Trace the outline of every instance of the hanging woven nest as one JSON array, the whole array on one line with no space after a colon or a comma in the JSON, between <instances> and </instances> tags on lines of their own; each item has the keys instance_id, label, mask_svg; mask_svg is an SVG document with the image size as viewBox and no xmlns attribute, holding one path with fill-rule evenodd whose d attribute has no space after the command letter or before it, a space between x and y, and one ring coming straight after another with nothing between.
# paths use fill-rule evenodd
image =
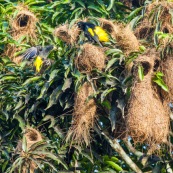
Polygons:
<instances>
[{"instance_id":1,"label":"hanging woven nest","mask_svg":"<svg viewBox=\"0 0 173 173\"><path fill-rule=\"evenodd\" d=\"M69 130L66 139L66 141L71 141L76 143L79 145L85 144L87 147L90 143L91 139L91 130L93 129L94 125L94 121L96 117L96 104L94 100L95 99L89 99L89 96L92 96L94 93L92 86L89 83L85 82L81 87L78 93L76 94L75 98L74 111L73 115L71 128Z\"/></svg>"},{"instance_id":2,"label":"hanging woven nest","mask_svg":"<svg viewBox=\"0 0 173 173\"><path fill-rule=\"evenodd\" d=\"M123 24L114 23L110 20L105 19L101 18L99 20L102 27L110 34L112 38L116 40L117 43L116 43L123 51L126 55L130 54L132 52L138 51L139 49L139 42L133 32L130 28L129 25L125 26L121 25Z\"/></svg>"},{"instance_id":3,"label":"hanging woven nest","mask_svg":"<svg viewBox=\"0 0 173 173\"><path fill-rule=\"evenodd\" d=\"M149 4L146 8L145 14L144 16L135 30L135 36L136 34L137 38L142 39L152 40L154 37L154 33L160 22L159 32L168 33L172 34L173 33L172 18L170 11L173 7L173 2L162 1L160 2L154 2ZM157 15L157 19L156 17Z\"/></svg>"},{"instance_id":4,"label":"hanging woven nest","mask_svg":"<svg viewBox=\"0 0 173 173\"><path fill-rule=\"evenodd\" d=\"M166 100L167 104L170 102L173 102L173 81L172 83L173 79L173 56L169 55L171 56L165 56L167 57L163 60L161 65L162 71L164 75L164 79L165 83L168 87L169 91L168 92L162 91L162 95L165 100Z\"/></svg>"},{"instance_id":5,"label":"hanging woven nest","mask_svg":"<svg viewBox=\"0 0 173 173\"><path fill-rule=\"evenodd\" d=\"M34 148L31 148L33 145L41 141L43 141L43 139L41 133L37 130L33 128L27 128L25 131L24 137L26 140L26 145L27 151L29 150L34 151ZM34 173L34 172L37 168L38 166L30 159L25 159L25 163L24 161L22 168L22 173L26 173L28 172L27 170L29 167L30 173ZM16 148L14 154L20 154L22 158L27 158L28 156L27 157L28 152L23 151L22 147L23 143L22 145L22 140L19 140ZM44 157L44 155L33 155L35 156L30 156L33 157L35 159L41 159L39 158L43 159ZM17 170L16 168L15 173L18 173L18 169Z\"/></svg>"},{"instance_id":6,"label":"hanging woven nest","mask_svg":"<svg viewBox=\"0 0 173 173\"><path fill-rule=\"evenodd\" d=\"M37 39L36 32L36 24L38 21L37 17L28 9L28 7L21 4L17 6L16 5L15 12L17 11L13 17L11 17L10 22L11 29L10 32L12 36L15 41L20 41L18 40L23 39L21 43L26 42L27 38L31 44ZM14 55L17 54L15 53L20 51L23 49L19 46L14 45L16 44L8 44L4 51L4 55L9 57L12 61L18 64L21 62L22 58L22 57Z\"/></svg>"},{"instance_id":7,"label":"hanging woven nest","mask_svg":"<svg viewBox=\"0 0 173 173\"><path fill-rule=\"evenodd\" d=\"M36 24L38 21L37 17L29 10L27 6L19 5L16 8L17 12L18 11L16 15L12 18L11 19L10 23L11 27L11 32L14 39L17 40L22 36L28 36L33 39L36 39Z\"/></svg>"},{"instance_id":8,"label":"hanging woven nest","mask_svg":"<svg viewBox=\"0 0 173 173\"><path fill-rule=\"evenodd\" d=\"M64 24L66 25L62 25L56 28L54 32L54 35L62 40L68 44L75 44L77 42L80 32L79 27L78 29L77 25L73 25L70 29L68 24Z\"/></svg>"},{"instance_id":9,"label":"hanging woven nest","mask_svg":"<svg viewBox=\"0 0 173 173\"><path fill-rule=\"evenodd\" d=\"M106 64L105 65L106 60L106 56L104 52L107 49L105 48L100 47L87 43L82 46L82 53L77 57L76 58L75 62L76 66L79 70L80 72L85 73L90 72L94 69L103 70L105 68Z\"/></svg>"},{"instance_id":10,"label":"hanging woven nest","mask_svg":"<svg viewBox=\"0 0 173 173\"><path fill-rule=\"evenodd\" d=\"M158 144L166 143L169 132L169 115L167 111L163 105L160 97L156 90L154 89L152 79L153 75L154 65L157 60L158 55L155 51L151 51L146 54L141 56L135 61L133 86L131 92L131 96L129 100L128 109L127 107L128 112L126 121L127 125L128 133L131 136L135 143L146 143L150 145L148 146L154 150L157 148ZM143 67L144 71L144 79L140 82L138 75L138 66L140 65Z\"/></svg>"}]
</instances>

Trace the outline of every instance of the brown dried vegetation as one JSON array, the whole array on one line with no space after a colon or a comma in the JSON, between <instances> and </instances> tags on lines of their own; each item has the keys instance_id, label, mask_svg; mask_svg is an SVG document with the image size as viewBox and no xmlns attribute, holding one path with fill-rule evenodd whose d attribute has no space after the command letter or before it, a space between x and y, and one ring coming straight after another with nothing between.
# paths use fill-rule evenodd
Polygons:
<instances>
[{"instance_id":1,"label":"brown dried vegetation","mask_svg":"<svg viewBox=\"0 0 173 173\"><path fill-rule=\"evenodd\" d=\"M167 102L167 103L169 102L173 102L173 81L172 83L173 79L173 56L168 56L164 59L166 60L163 60L161 65L162 67L161 66L164 76L164 80L166 85L168 86L169 92L162 91L162 94L164 98Z\"/></svg>"},{"instance_id":2,"label":"brown dried vegetation","mask_svg":"<svg viewBox=\"0 0 173 173\"><path fill-rule=\"evenodd\" d=\"M139 42L133 32L128 25L124 27L122 24L114 23L111 21L106 19L100 18L99 20L103 29L104 29L110 34L113 39L116 39L117 43L117 44L124 52L127 55L132 52L140 50L139 49Z\"/></svg>"},{"instance_id":3,"label":"brown dried vegetation","mask_svg":"<svg viewBox=\"0 0 173 173\"><path fill-rule=\"evenodd\" d=\"M137 27L135 31L135 35L140 39L149 39L154 38L154 33L156 26L158 23L159 22L161 23L161 27L159 31L161 31L165 33L173 33L172 21L172 17L171 16L170 11L173 7L173 2L162 1L160 2L154 2L150 4L147 6L144 18L142 19L140 23ZM156 16L158 16L158 19L156 19Z\"/></svg>"},{"instance_id":4,"label":"brown dried vegetation","mask_svg":"<svg viewBox=\"0 0 173 173\"><path fill-rule=\"evenodd\" d=\"M26 144L27 150L31 149L32 145L43 140L42 136L40 132L33 128L27 128L25 131L24 137L26 138ZM26 173L29 166L30 169L30 173L34 173L34 170L37 169L37 165L32 161L33 160L27 159L22 168L22 173ZM15 153L20 153L21 157L27 158L28 156L28 152L23 151L22 148L22 142L21 139L18 143L17 147L16 148ZM39 158L44 158L44 157L42 154L41 156L38 155L33 157L36 159ZM18 172L16 169L16 173Z\"/></svg>"},{"instance_id":5,"label":"brown dried vegetation","mask_svg":"<svg viewBox=\"0 0 173 173\"><path fill-rule=\"evenodd\" d=\"M95 99L89 99L88 97L95 93L94 92L92 87L89 83L85 82L81 87L79 91L76 95L75 100L73 118L71 127L69 130L67 135L66 140L67 141L71 140L75 142L79 145L85 144L87 147L90 143L91 139L90 133L94 126L94 121L96 117L96 104L94 100Z\"/></svg>"},{"instance_id":6,"label":"brown dried vegetation","mask_svg":"<svg viewBox=\"0 0 173 173\"><path fill-rule=\"evenodd\" d=\"M10 31L12 36L14 40L18 41L20 38L24 37L28 37L31 43L33 42L33 40L37 38L36 33L36 24L38 21L37 17L30 11L29 11L28 7L21 4L16 7L15 10L19 10L18 11L17 15L13 18L11 18L10 23L11 27L11 31ZM12 44L8 44L4 52L5 55L9 57L14 62L18 64L21 60L21 57L15 57L15 53L21 50L21 47L17 47L16 45Z\"/></svg>"},{"instance_id":7,"label":"brown dried vegetation","mask_svg":"<svg viewBox=\"0 0 173 173\"><path fill-rule=\"evenodd\" d=\"M105 67L106 56L104 52L106 49L107 48L103 48L87 43L82 46L82 52L76 59L75 63L80 72L86 73L87 72L91 72L92 70L96 68L100 70L103 70Z\"/></svg>"},{"instance_id":8,"label":"brown dried vegetation","mask_svg":"<svg viewBox=\"0 0 173 173\"><path fill-rule=\"evenodd\" d=\"M62 25L56 28L54 32L54 35L58 37L68 44L75 44L77 41L78 37L80 33L80 32L79 28L75 25L73 25L70 29L68 24L64 24L66 25Z\"/></svg>"},{"instance_id":9,"label":"brown dried vegetation","mask_svg":"<svg viewBox=\"0 0 173 173\"><path fill-rule=\"evenodd\" d=\"M131 96L129 100L128 111L126 123L127 123L128 135L130 135L133 139L135 143L143 143L145 142L150 145L150 148L156 149L156 144L166 143L169 131L169 117L168 112L163 105L159 95L154 89L153 87L152 78L154 66L154 64L158 56L155 52L151 51L144 55L141 55L135 62L135 69L134 76L135 76L132 89L131 92ZM140 82L138 75L137 68L139 64L143 66L144 70L144 79Z\"/></svg>"}]
</instances>

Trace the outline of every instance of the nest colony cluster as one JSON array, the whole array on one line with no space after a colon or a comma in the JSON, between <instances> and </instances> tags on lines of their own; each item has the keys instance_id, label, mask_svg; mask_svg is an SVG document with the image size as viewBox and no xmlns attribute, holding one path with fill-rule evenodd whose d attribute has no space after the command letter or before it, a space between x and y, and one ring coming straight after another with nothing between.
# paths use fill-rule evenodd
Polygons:
<instances>
[{"instance_id":1,"label":"nest colony cluster","mask_svg":"<svg viewBox=\"0 0 173 173\"><path fill-rule=\"evenodd\" d=\"M134 63L134 73L133 71L134 79L130 97L127 108L126 120L126 133L132 137L135 143L140 143L147 142L151 147L163 143L167 142L167 140L169 129L169 113L166 102L172 101L173 89L172 80L173 82L173 61L172 56L165 56L165 59L161 60L158 53L154 50L147 51L142 55L140 55ZM98 19L102 28L108 32L112 38L116 40L116 46L122 50L127 57L131 53L139 50L139 39L150 39L154 38L154 32L157 26L157 22L161 21L161 26L159 31L172 34L173 30L170 10L173 6L173 3L161 2L157 3L155 2L148 5L146 9L146 12L138 26L136 27L135 32L131 31L129 25L125 26L121 24L108 20L102 18ZM90 133L94 126L94 121L96 118L96 111L97 107L94 99L90 97L94 94L94 90L89 82L85 82L81 87L75 97L74 109L72 123L67 135L67 141L72 140L79 144L83 144L90 145L91 137ZM104 51L109 48L96 46L92 44L86 43L80 46L82 52L76 57L75 62L76 66L81 73L92 73L92 70L96 68L100 70L105 70L107 58ZM14 40L18 41L22 36L26 36L30 38L34 38L37 37L36 30L36 24L38 20L34 14L27 9L27 7L19 6L17 15L11 19L11 33ZM54 32L54 35L58 37L67 44L75 46L79 49L79 44L77 44L81 32L77 27L75 23L71 28L68 23L57 27ZM169 93L164 93L160 94L157 86L153 84L152 80L155 70L155 65L159 60L159 67L165 74L164 79L169 88ZM13 61L18 62L18 61L14 55L20 48L13 45L9 45L5 52ZM144 69L144 80L140 81L138 77L138 65L141 65ZM160 49L165 47L167 44L166 40L162 40ZM152 16L155 16L159 9L160 10L157 20L153 20ZM149 47L153 47L150 44Z\"/></svg>"},{"instance_id":2,"label":"nest colony cluster","mask_svg":"<svg viewBox=\"0 0 173 173\"><path fill-rule=\"evenodd\" d=\"M168 2L162 1L160 2L154 2L148 5L145 10L146 10L142 19L139 24L136 28L134 32L137 38L140 39L147 40L148 46L151 50L147 50L145 54L138 57L134 63L134 70L134 77L133 86L131 92L131 96L128 103L126 120L127 130L128 134L133 138L134 142L138 142L142 143L145 142L150 145L151 150L158 149L158 144L167 143L168 139L170 120L169 113L170 115L170 109L168 105L172 101L173 97L173 61L172 52L168 50L173 48L172 42L169 37L157 37L157 40L154 40L156 31L159 32L170 35L173 34L172 17L171 10L173 7L173 2ZM157 86L151 81L157 69L163 72L164 76L164 82L168 87L170 91L159 90ZM137 68L138 64L142 66L144 70L144 79L140 81L137 74ZM157 53L155 48L152 49L154 41L157 45Z\"/></svg>"},{"instance_id":3,"label":"nest colony cluster","mask_svg":"<svg viewBox=\"0 0 173 173\"><path fill-rule=\"evenodd\" d=\"M91 137L90 133L94 126L94 121L97 117L96 110L96 104L94 99L89 99L94 93L93 89L90 83L84 83L79 90L75 97L75 101L74 108L73 118L71 127L68 132L66 140L70 141L71 139L80 145L83 144L90 145ZM91 74L92 70L96 68L101 71L105 69L107 57L106 58L105 51L109 49L106 47L100 47L89 43L86 43L81 46L81 53L77 56L75 60L75 64L78 69L81 73L87 74ZM133 33L128 25L124 26L121 24L114 23L110 20L105 19L101 18L97 20L99 20L101 27L109 33L113 39L116 39L119 47L123 50L126 55L128 55L132 52L139 50L139 42ZM68 24L60 26L55 29L54 34L68 44L74 45L78 46L77 41L79 40L80 30L76 29L74 26L70 28Z\"/></svg>"}]
</instances>

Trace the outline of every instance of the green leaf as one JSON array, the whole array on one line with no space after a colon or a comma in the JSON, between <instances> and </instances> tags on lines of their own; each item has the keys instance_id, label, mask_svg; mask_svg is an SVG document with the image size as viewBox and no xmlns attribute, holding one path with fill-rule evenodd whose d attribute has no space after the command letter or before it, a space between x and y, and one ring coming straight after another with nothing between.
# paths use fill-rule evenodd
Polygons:
<instances>
[{"instance_id":1,"label":"green leaf","mask_svg":"<svg viewBox=\"0 0 173 173\"><path fill-rule=\"evenodd\" d=\"M41 155L45 155L46 158L49 158L55 161L56 161L64 166L65 169L69 169L68 168L66 164L59 156L55 155L50 152L40 151L31 152L34 153L32 154Z\"/></svg>"},{"instance_id":2,"label":"green leaf","mask_svg":"<svg viewBox=\"0 0 173 173\"><path fill-rule=\"evenodd\" d=\"M161 88L167 92L169 91L169 90L167 86L164 82L162 78L164 75L162 72L157 72L156 71L155 76L153 79L154 82L158 84Z\"/></svg>"},{"instance_id":3,"label":"green leaf","mask_svg":"<svg viewBox=\"0 0 173 173\"><path fill-rule=\"evenodd\" d=\"M69 88L70 88L70 87L72 83L72 78L67 78L66 80L65 78L64 86L63 84L62 91L64 91Z\"/></svg>"},{"instance_id":4,"label":"green leaf","mask_svg":"<svg viewBox=\"0 0 173 173\"><path fill-rule=\"evenodd\" d=\"M45 110L49 109L49 108L55 104L56 104L58 99L62 93L62 86L58 86L57 88L53 90L52 94L50 95L49 102Z\"/></svg>"},{"instance_id":5,"label":"green leaf","mask_svg":"<svg viewBox=\"0 0 173 173\"><path fill-rule=\"evenodd\" d=\"M44 4L46 2L44 1L38 0L40 1L36 1L32 2L28 1L30 3L27 3L28 6L35 5Z\"/></svg>"},{"instance_id":6,"label":"green leaf","mask_svg":"<svg viewBox=\"0 0 173 173\"><path fill-rule=\"evenodd\" d=\"M1 76L0 82L5 81L13 81L11 80L15 81L14 80L16 81L17 80L16 76L7 75L2 77Z\"/></svg>"},{"instance_id":7,"label":"green leaf","mask_svg":"<svg viewBox=\"0 0 173 173\"><path fill-rule=\"evenodd\" d=\"M114 58L110 60L107 65L105 71L107 71L117 60L118 62L118 58Z\"/></svg>"},{"instance_id":8,"label":"green leaf","mask_svg":"<svg viewBox=\"0 0 173 173\"><path fill-rule=\"evenodd\" d=\"M82 6L84 8L86 8L84 3L82 1L78 0L76 2Z\"/></svg>"},{"instance_id":9,"label":"green leaf","mask_svg":"<svg viewBox=\"0 0 173 173\"><path fill-rule=\"evenodd\" d=\"M22 107L24 103L21 98L20 101L19 101L14 109L15 110L16 110Z\"/></svg>"},{"instance_id":10,"label":"green leaf","mask_svg":"<svg viewBox=\"0 0 173 173\"><path fill-rule=\"evenodd\" d=\"M95 6L93 3L93 5L89 5L88 8L89 9L95 10L96 11L102 14L102 11L97 7L99 6Z\"/></svg>"},{"instance_id":11,"label":"green leaf","mask_svg":"<svg viewBox=\"0 0 173 173\"><path fill-rule=\"evenodd\" d=\"M131 30L133 30L137 24L139 20L144 16L140 15L138 16L137 16L130 21L130 26Z\"/></svg>"},{"instance_id":12,"label":"green leaf","mask_svg":"<svg viewBox=\"0 0 173 173\"><path fill-rule=\"evenodd\" d=\"M22 149L25 153L27 150L27 143L26 138L27 137L23 136L22 143Z\"/></svg>"},{"instance_id":13,"label":"green leaf","mask_svg":"<svg viewBox=\"0 0 173 173\"><path fill-rule=\"evenodd\" d=\"M106 164L110 166L116 170L118 171L122 171L123 169L117 164L112 161L106 161Z\"/></svg>"},{"instance_id":14,"label":"green leaf","mask_svg":"<svg viewBox=\"0 0 173 173\"><path fill-rule=\"evenodd\" d=\"M129 20L133 19L135 15L137 15L143 8L144 7L141 7L137 8L131 12L127 18Z\"/></svg>"},{"instance_id":15,"label":"green leaf","mask_svg":"<svg viewBox=\"0 0 173 173\"><path fill-rule=\"evenodd\" d=\"M5 170L7 166L9 161L7 159L3 164L2 168L2 172L5 172Z\"/></svg>"},{"instance_id":16,"label":"green leaf","mask_svg":"<svg viewBox=\"0 0 173 173\"><path fill-rule=\"evenodd\" d=\"M153 81L158 84L161 88L167 92L169 91L169 90L167 86L162 80L158 79L154 79Z\"/></svg>"},{"instance_id":17,"label":"green leaf","mask_svg":"<svg viewBox=\"0 0 173 173\"><path fill-rule=\"evenodd\" d=\"M108 110L111 109L111 105L109 101L107 100L106 100L102 102L102 105L108 109Z\"/></svg>"},{"instance_id":18,"label":"green leaf","mask_svg":"<svg viewBox=\"0 0 173 173\"><path fill-rule=\"evenodd\" d=\"M54 21L56 17L60 14L59 10L58 12L55 12L52 17L52 23Z\"/></svg>"},{"instance_id":19,"label":"green leaf","mask_svg":"<svg viewBox=\"0 0 173 173\"><path fill-rule=\"evenodd\" d=\"M43 98L45 96L48 89L50 85L49 81L48 83L47 81L42 88L41 91L41 92L37 99L37 100Z\"/></svg>"},{"instance_id":20,"label":"green leaf","mask_svg":"<svg viewBox=\"0 0 173 173\"><path fill-rule=\"evenodd\" d=\"M120 161L119 160L117 157L113 156L111 157L111 161L116 162Z\"/></svg>"},{"instance_id":21,"label":"green leaf","mask_svg":"<svg viewBox=\"0 0 173 173\"><path fill-rule=\"evenodd\" d=\"M55 127L54 126L56 122L54 117L50 115L48 115L44 117L43 121L48 121L48 119L51 123L49 126L49 128Z\"/></svg>"},{"instance_id":22,"label":"green leaf","mask_svg":"<svg viewBox=\"0 0 173 173\"><path fill-rule=\"evenodd\" d=\"M35 76L37 77L33 77L26 80L22 85L24 86L37 81L43 77L40 76Z\"/></svg>"},{"instance_id":23,"label":"green leaf","mask_svg":"<svg viewBox=\"0 0 173 173\"><path fill-rule=\"evenodd\" d=\"M104 91L103 92L101 95L101 102L103 102L106 96L111 92L117 89L115 88L111 88L109 89L109 88Z\"/></svg>"},{"instance_id":24,"label":"green leaf","mask_svg":"<svg viewBox=\"0 0 173 173\"><path fill-rule=\"evenodd\" d=\"M163 77L165 75L161 72L157 72L156 75L158 78L161 77Z\"/></svg>"},{"instance_id":25,"label":"green leaf","mask_svg":"<svg viewBox=\"0 0 173 173\"><path fill-rule=\"evenodd\" d=\"M107 9L105 10L110 11L113 7L115 0L110 0L110 3Z\"/></svg>"},{"instance_id":26,"label":"green leaf","mask_svg":"<svg viewBox=\"0 0 173 173\"><path fill-rule=\"evenodd\" d=\"M14 119L17 119L19 123L20 128L23 130L25 129L25 122L23 118L17 115L16 116L15 114Z\"/></svg>"},{"instance_id":27,"label":"green leaf","mask_svg":"<svg viewBox=\"0 0 173 173\"><path fill-rule=\"evenodd\" d=\"M140 64L138 67L138 75L140 80L142 81L144 78L144 70L142 66Z\"/></svg>"},{"instance_id":28,"label":"green leaf","mask_svg":"<svg viewBox=\"0 0 173 173\"><path fill-rule=\"evenodd\" d=\"M140 51L144 52L146 50L145 46L140 45L142 46L139 47Z\"/></svg>"},{"instance_id":29,"label":"green leaf","mask_svg":"<svg viewBox=\"0 0 173 173\"><path fill-rule=\"evenodd\" d=\"M107 56L114 53L120 54L124 53L119 49L110 49L106 51L106 54Z\"/></svg>"}]
</instances>

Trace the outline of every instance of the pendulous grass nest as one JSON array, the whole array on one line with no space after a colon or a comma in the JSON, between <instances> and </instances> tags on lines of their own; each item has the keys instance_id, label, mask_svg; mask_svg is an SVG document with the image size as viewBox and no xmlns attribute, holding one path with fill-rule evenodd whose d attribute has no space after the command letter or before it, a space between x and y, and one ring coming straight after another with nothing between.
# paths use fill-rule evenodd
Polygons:
<instances>
[{"instance_id":1,"label":"pendulous grass nest","mask_svg":"<svg viewBox=\"0 0 173 173\"><path fill-rule=\"evenodd\" d=\"M36 24L38 21L38 20L34 13L31 12L28 8L28 7L21 4L17 6L16 6L14 11L15 15L11 17L10 21L10 25L11 27L10 32L12 36L15 41L19 41L22 43L26 43L27 39L31 45L33 43L35 42L33 41L37 39L36 28ZM20 63L22 58L20 56L16 56L15 53L22 50L21 46L17 46L14 44L8 44L5 49L4 51L4 55L10 57L10 59L14 62L18 64ZM17 14L16 12L17 10Z\"/></svg>"},{"instance_id":2,"label":"pendulous grass nest","mask_svg":"<svg viewBox=\"0 0 173 173\"><path fill-rule=\"evenodd\" d=\"M90 72L94 69L103 70L105 68L106 56L104 52L107 49L105 48L100 47L87 43L85 43L82 47L82 53L77 57L76 58L75 62L76 66L79 70L80 72L85 73Z\"/></svg>"},{"instance_id":3,"label":"pendulous grass nest","mask_svg":"<svg viewBox=\"0 0 173 173\"><path fill-rule=\"evenodd\" d=\"M155 61L157 61L158 55L155 51L150 51L145 54L140 56L135 62L134 67L134 77L133 86L131 90L131 94L128 105L127 112L126 122L128 133L132 138L135 143L147 143L151 149L155 150L159 144L166 143L169 132L169 115L167 110L164 106L160 97L159 93L154 88L152 80ZM144 79L140 82L138 75L138 67L140 64L144 70Z\"/></svg>"},{"instance_id":4,"label":"pendulous grass nest","mask_svg":"<svg viewBox=\"0 0 173 173\"><path fill-rule=\"evenodd\" d=\"M138 51L139 49L139 42L138 40L131 29L130 29L129 25L125 26L121 25L123 24L113 22L113 21L101 18L99 20L102 27L110 34L112 38L116 40L117 43L116 44L123 50L126 55L128 55L132 52Z\"/></svg>"},{"instance_id":5,"label":"pendulous grass nest","mask_svg":"<svg viewBox=\"0 0 173 173\"><path fill-rule=\"evenodd\" d=\"M66 25L62 25L58 27L54 30L54 34L55 36L60 38L62 40L68 44L75 44L77 42L80 32L79 28L75 25L73 25L70 29L68 24L64 24Z\"/></svg>"},{"instance_id":6,"label":"pendulous grass nest","mask_svg":"<svg viewBox=\"0 0 173 173\"><path fill-rule=\"evenodd\" d=\"M73 116L72 119L72 123L71 127L68 132L66 139L66 141L72 141L78 144L79 145L85 144L87 146L89 145L91 140L91 136L90 133L94 126L94 121L96 117L96 109L97 107L95 102L93 98L89 99L89 96L92 96L94 93L92 86L91 87L90 83L85 82L81 87L75 97L74 110Z\"/></svg>"}]
</instances>

